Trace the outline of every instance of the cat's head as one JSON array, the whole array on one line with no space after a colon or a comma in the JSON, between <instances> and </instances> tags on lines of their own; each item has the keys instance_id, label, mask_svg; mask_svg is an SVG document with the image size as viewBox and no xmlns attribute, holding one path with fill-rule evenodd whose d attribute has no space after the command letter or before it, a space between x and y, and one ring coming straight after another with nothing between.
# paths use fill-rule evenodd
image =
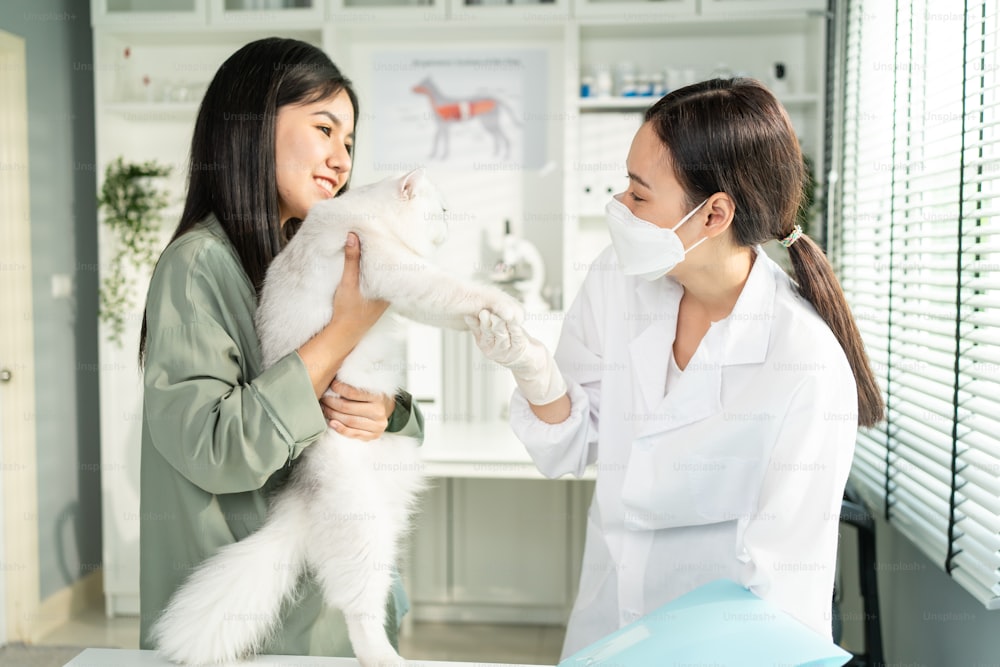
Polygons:
<instances>
[{"instance_id":1,"label":"cat's head","mask_svg":"<svg viewBox=\"0 0 1000 667\"><path fill-rule=\"evenodd\" d=\"M447 236L445 209L440 192L427 176L424 168L418 168L402 176L389 177L375 183L352 189L338 199L354 213L389 233L420 256L429 256L436 247L443 243Z\"/></svg>"}]
</instances>

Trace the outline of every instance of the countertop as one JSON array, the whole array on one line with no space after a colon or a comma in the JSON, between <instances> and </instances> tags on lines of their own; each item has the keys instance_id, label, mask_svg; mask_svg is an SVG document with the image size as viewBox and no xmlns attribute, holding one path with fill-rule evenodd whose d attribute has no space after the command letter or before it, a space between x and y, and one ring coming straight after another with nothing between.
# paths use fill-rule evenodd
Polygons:
<instances>
[{"instance_id":1,"label":"countertop","mask_svg":"<svg viewBox=\"0 0 1000 667\"><path fill-rule=\"evenodd\" d=\"M427 420L424 426L425 436L421 454L425 467L424 471L428 476L441 477L520 479L546 479L536 468L524 446L514 434L508 422L499 420L474 422L442 422L438 420ZM596 479L596 469L592 466L587 469L583 479Z\"/></svg>"},{"instance_id":2,"label":"countertop","mask_svg":"<svg viewBox=\"0 0 1000 667\"><path fill-rule=\"evenodd\" d=\"M150 650L109 649L88 648L63 667L177 667L172 663L165 660ZM260 656L245 665L265 665L285 667L360 667L360 663L354 658L344 658L292 656ZM408 667L484 667L483 663L475 662L408 661ZM517 665L502 663L489 663L489 667L535 667L526 665Z\"/></svg>"}]
</instances>

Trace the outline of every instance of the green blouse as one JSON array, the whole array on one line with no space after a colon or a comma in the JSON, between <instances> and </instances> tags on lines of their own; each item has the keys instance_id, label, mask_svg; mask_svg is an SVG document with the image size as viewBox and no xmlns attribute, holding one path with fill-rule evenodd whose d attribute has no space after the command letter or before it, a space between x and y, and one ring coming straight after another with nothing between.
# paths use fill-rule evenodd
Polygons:
<instances>
[{"instance_id":1,"label":"green blouse","mask_svg":"<svg viewBox=\"0 0 1000 667\"><path fill-rule=\"evenodd\" d=\"M140 549L141 647L149 649L148 631L191 570L223 546L257 531L267 517L267 494L288 477L290 463L328 428L301 358L294 351L264 371L253 321L257 297L217 219L209 218L169 245L160 258L151 280L147 305L148 330L144 379L141 462ZM324 605L317 583L310 577L300 587L301 599L285 611L280 627L263 651L270 654L350 656L351 648L341 613ZM423 439L423 420L419 411L404 394L390 419L388 430ZM387 608L387 628L393 641L408 602L397 577Z\"/></svg>"}]
</instances>

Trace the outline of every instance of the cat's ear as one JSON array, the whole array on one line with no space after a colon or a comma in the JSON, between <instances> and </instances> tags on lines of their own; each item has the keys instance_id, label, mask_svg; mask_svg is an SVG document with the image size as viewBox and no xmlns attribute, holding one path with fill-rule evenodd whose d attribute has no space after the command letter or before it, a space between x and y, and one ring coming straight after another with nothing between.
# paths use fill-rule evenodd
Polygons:
<instances>
[{"instance_id":1,"label":"cat's ear","mask_svg":"<svg viewBox=\"0 0 1000 667\"><path fill-rule=\"evenodd\" d=\"M399 194L401 199L411 199L415 196L415 192L418 185L426 176L424 167L418 167L401 178L399 182Z\"/></svg>"}]
</instances>

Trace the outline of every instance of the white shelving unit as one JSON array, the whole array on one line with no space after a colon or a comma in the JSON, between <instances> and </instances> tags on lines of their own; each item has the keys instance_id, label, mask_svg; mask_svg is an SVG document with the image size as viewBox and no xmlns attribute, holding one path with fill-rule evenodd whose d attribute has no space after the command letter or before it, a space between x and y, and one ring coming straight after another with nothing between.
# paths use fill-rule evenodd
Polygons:
<instances>
[{"instance_id":1,"label":"white shelving unit","mask_svg":"<svg viewBox=\"0 0 1000 667\"><path fill-rule=\"evenodd\" d=\"M775 63L784 63L786 74L784 88L776 94L789 113L804 149L816 165L823 165L823 134L826 18L815 2L798 3L799 10L789 11L787 2L758 0L702 0L698 9L677 5L669 15L645 16L633 5L649 6L664 4L623 0L576 0L577 17L568 43L567 61L574 63L576 74L604 66L613 78L617 63L628 60L638 72L670 74L681 83L708 78L718 71L757 78L770 86ZM642 113L657 100L653 97L579 97L580 87L572 89L568 115L565 164L578 166L566 171L564 200L570 229L564 245L564 294L576 293L596 252L609 242L603 218L604 206L611 194L625 189L625 158L634 132L641 123ZM615 17L594 18L610 6L623 8ZM723 12L725 4L739 5L739 11ZM751 4L757 11L743 11Z\"/></svg>"},{"instance_id":2,"label":"white shelving unit","mask_svg":"<svg viewBox=\"0 0 1000 667\"><path fill-rule=\"evenodd\" d=\"M323 0L208 0L209 20L210 25L239 25L245 27L254 24L264 26L301 25L317 24L323 20L325 8Z\"/></svg>"},{"instance_id":3,"label":"white shelving unit","mask_svg":"<svg viewBox=\"0 0 1000 667\"><path fill-rule=\"evenodd\" d=\"M702 14L731 16L743 14L794 12L801 12L824 13L827 8L827 0L700 0L700 10Z\"/></svg>"},{"instance_id":4,"label":"white shelving unit","mask_svg":"<svg viewBox=\"0 0 1000 667\"><path fill-rule=\"evenodd\" d=\"M653 18L663 19L674 17L695 17L698 13L698 0L661 0L654 2L639 0L573 0L573 15L582 18L598 17L630 21L644 21Z\"/></svg>"},{"instance_id":5,"label":"white shelving unit","mask_svg":"<svg viewBox=\"0 0 1000 667\"><path fill-rule=\"evenodd\" d=\"M371 23L409 21L438 21L445 20L447 16L447 0L328 0L327 18L341 26L348 25L360 26Z\"/></svg>"},{"instance_id":6,"label":"white shelving unit","mask_svg":"<svg viewBox=\"0 0 1000 667\"><path fill-rule=\"evenodd\" d=\"M547 2L513 0L509 2L494 0L480 0L472 2L468 0L448 0L448 15L450 19L513 22L528 24L538 21L556 21L570 17L570 0L554 0Z\"/></svg>"},{"instance_id":7,"label":"white shelving unit","mask_svg":"<svg viewBox=\"0 0 1000 667\"><path fill-rule=\"evenodd\" d=\"M176 167L167 184L173 198L163 233L165 242L179 216L192 128L203 90L226 57L250 40L272 35L294 37L322 47L354 82L361 100L354 179L359 184L401 171L406 165L380 162L377 154L378 84L373 65L383 53L459 54L516 50L538 52L545 84L539 103L544 127L541 164L528 169L447 170L430 160L428 170L442 189L457 220L443 262L450 270L478 274L491 259L487 246L498 246L505 219L537 246L546 263L548 287L559 292L568 307L595 255L608 243L602 212L610 194L624 188L624 158L651 97L579 98L583 69L629 61L640 71L666 73L670 68L700 80L723 68L765 79L777 61L786 64L788 88L779 95L793 120L806 153L822 165L826 0L556 0L550 3L467 4L467 0L96 0L93 5L98 182L106 165L119 155L134 161L154 159ZM447 471L469 469L451 459L423 503L406 573L416 618L477 621L562 622L574 596L591 482L545 482L495 463L472 475ZM141 388L134 363L141 311L129 321L123 350L100 339L105 589L108 615L138 613L138 453L140 445ZM481 362L467 336L415 327L410 351L434 350L429 364L409 364L411 389L425 403L430 432L454 444L468 432L468 422L502 424L504 405L512 385L507 374ZM535 313L528 327L551 343L557 338L561 312ZM149 277L137 277L133 292L140 304ZM498 453L478 449L469 460L487 460ZM101 260L109 260L104 233L100 230ZM507 544L524 544L524 551L511 557ZM520 447L508 432L506 446Z\"/></svg>"},{"instance_id":8,"label":"white shelving unit","mask_svg":"<svg viewBox=\"0 0 1000 667\"><path fill-rule=\"evenodd\" d=\"M207 0L93 0L91 4L91 25L116 26L129 29L133 27L155 25L169 25L175 29L185 26L202 27L207 21Z\"/></svg>"}]
</instances>

